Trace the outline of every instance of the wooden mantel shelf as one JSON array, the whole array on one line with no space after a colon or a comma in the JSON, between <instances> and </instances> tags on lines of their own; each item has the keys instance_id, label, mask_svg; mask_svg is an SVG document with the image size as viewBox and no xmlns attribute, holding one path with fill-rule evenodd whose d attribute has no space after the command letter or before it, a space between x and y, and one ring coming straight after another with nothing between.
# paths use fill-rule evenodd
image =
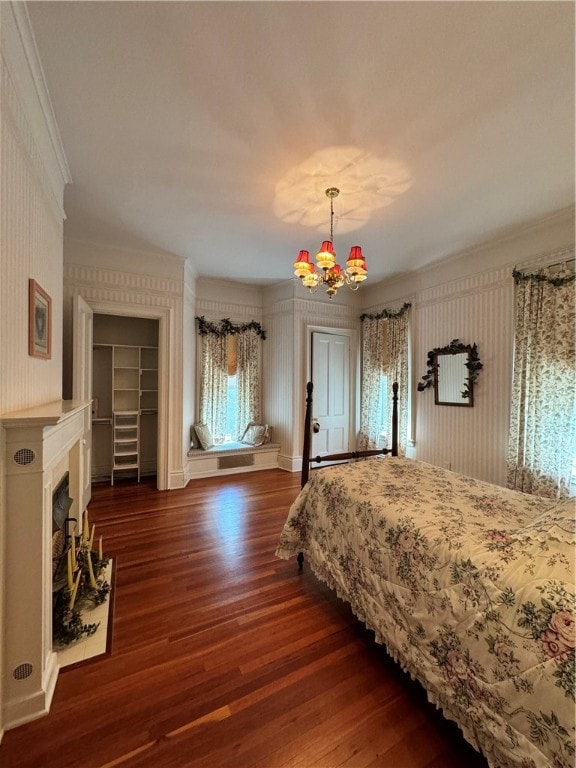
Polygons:
<instances>
[{"instance_id":1,"label":"wooden mantel shelf","mask_svg":"<svg viewBox=\"0 0 576 768\"><path fill-rule=\"evenodd\" d=\"M11 428L37 426L54 426L63 422L72 417L88 405L90 401L76 400L57 400L37 406L0 414L0 421L5 428Z\"/></svg>"}]
</instances>

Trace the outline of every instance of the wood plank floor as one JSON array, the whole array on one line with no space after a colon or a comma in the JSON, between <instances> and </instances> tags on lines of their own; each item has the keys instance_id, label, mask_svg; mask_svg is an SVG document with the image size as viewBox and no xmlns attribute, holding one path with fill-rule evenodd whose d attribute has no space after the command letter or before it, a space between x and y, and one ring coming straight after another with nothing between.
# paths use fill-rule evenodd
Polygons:
<instances>
[{"instance_id":1,"label":"wood plank floor","mask_svg":"<svg viewBox=\"0 0 576 768\"><path fill-rule=\"evenodd\" d=\"M458 729L427 702L423 690L406 676L344 605L306 570L299 575L295 562L276 559L273 553L289 507L299 489L299 476L274 470L193 481L185 490L158 492L151 481L94 487L89 517L105 540L105 551L116 559L116 581L112 655L61 671L50 715L6 733L0 748L0 765L4 768L197 768L486 768L486 761L464 742Z\"/></svg>"}]
</instances>

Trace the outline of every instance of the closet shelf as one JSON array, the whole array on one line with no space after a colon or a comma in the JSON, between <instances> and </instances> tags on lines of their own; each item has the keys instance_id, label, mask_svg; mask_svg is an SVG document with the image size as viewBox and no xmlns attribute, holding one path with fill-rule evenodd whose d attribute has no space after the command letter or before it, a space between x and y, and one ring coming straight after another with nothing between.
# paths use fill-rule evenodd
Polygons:
<instances>
[{"instance_id":1,"label":"closet shelf","mask_svg":"<svg viewBox=\"0 0 576 768\"><path fill-rule=\"evenodd\" d=\"M109 474L112 486L119 472L121 477L131 476L140 480L142 468L148 473L151 464L150 457L152 452L156 450L158 402L158 348L149 346L95 342L93 371L94 413L93 424L107 425L106 430L102 426L95 428L93 443L93 468L97 460L100 471L97 476L103 476L102 470Z\"/></svg>"}]
</instances>

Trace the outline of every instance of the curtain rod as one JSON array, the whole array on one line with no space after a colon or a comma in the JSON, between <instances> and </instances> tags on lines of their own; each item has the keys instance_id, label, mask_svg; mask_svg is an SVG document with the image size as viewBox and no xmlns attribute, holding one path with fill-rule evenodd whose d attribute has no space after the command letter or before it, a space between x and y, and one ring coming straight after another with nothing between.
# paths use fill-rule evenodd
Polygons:
<instances>
[{"instance_id":1,"label":"curtain rod","mask_svg":"<svg viewBox=\"0 0 576 768\"><path fill-rule=\"evenodd\" d=\"M574 269L575 263L574 257L568 259L547 265L543 268L548 269L558 267L568 267L570 264Z\"/></svg>"},{"instance_id":2,"label":"curtain rod","mask_svg":"<svg viewBox=\"0 0 576 768\"><path fill-rule=\"evenodd\" d=\"M576 263L573 256L563 260L551 264L547 264L538 266L534 265L517 268L517 271L524 273L535 270L537 271L544 270L552 269L558 267L562 268L563 267L567 268L570 266L572 267L572 271L574 271Z\"/></svg>"}]
</instances>

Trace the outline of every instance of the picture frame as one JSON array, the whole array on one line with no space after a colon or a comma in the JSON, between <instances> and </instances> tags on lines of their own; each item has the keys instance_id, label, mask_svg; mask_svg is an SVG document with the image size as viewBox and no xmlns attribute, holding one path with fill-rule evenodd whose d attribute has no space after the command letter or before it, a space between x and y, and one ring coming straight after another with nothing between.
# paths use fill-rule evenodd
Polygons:
<instances>
[{"instance_id":1,"label":"picture frame","mask_svg":"<svg viewBox=\"0 0 576 768\"><path fill-rule=\"evenodd\" d=\"M29 279L29 321L28 350L30 356L46 359L51 359L52 304L51 296L33 279Z\"/></svg>"}]
</instances>

